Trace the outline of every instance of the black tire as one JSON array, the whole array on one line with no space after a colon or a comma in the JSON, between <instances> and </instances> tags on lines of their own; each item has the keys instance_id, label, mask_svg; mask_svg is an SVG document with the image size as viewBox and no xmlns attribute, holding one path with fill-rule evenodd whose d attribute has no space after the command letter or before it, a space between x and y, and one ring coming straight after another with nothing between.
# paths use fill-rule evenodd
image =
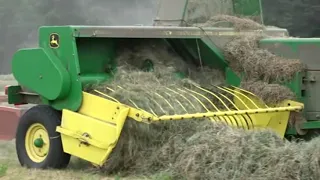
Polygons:
<instances>
[{"instance_id":1,"label":"black tire","mask_svg":"<svg viewBox=\"0 0 320 180\"><path fill-rule=\"evenodd\" d=\"M61 140L60 133L56 132L56 127L61 124L61 112L57 111L51 107L47 105L38 105L33 107L26 111L20 119L16 134L16 150L19 162L20 162L21 166L24 166L28 168L32 168L45 169L50 168L59 169L67 167L70 161L70 154L64 153ZM50 146L46 158L41 162L35 162L28 156L25 144L25 139L28 129L31 125L37 123L42 124L47 131L49 136Z\"/></svg>"}]
</instances>

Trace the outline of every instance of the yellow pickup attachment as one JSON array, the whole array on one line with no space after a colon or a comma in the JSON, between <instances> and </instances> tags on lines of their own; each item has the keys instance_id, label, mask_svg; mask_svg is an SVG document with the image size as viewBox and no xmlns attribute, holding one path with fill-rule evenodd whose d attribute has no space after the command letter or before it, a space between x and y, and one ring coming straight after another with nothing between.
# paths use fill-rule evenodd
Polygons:
<instances>
[{"instance_id":1,"label":"yellow pickup attachment","mask_svg":"<svg viewBox=\"0 0 320 180\"><path fill-rule=\"evenodd\" d=\"M157 121L179 120L209 118L213 121L222 121L230 125L246 129L265 128L271 128L283 137L288 123L290 111L299 111L303 109L303 104L292 101L285 101L278 107L269 107L252 94L238 88L232 89L224 87L216 87L232 95L234 99L230 99L226 96L222 94L217 95L213 93L209 93L218 98L221 104L225 104L222 98L232 104L233 108L230 108L226 105L223 111L216 108L216 111L211 111L207 108L207 112L202 113L170 115L157 116L153 113L126 105L111 97L98 91L97 92L107 97L105 98L95 95L83 92L83 100L82 105L78 112L75 112L64 109L62 113L62 121L61 126L57 127L57 131L61 133L63 147L65 152L84 159L96 165L103 165L116 145L125 122L128 117L139 122L150 123ZM193 97L200 101L199 96L204 97L204 96L194 91L187 92L193 94ZM212 105L215 106L212 101Z\"/></svg>"},{"instance_id":2,"label":"yellow pickup attachment","mask_svg":"<svg viewBox=\"0 0 320 180\"><path fill-rule=\"evenodd\" d=\"M105 161L115 146L122 130L124 124L129 112L130 108L120 104L87 93L83 93L83 102L79 111L75 112L64 109L62 113L62 119L61 126L57 127L57 131L61 133L63 148L65 152L91 162L98 165L102 165Z\"/></svg>"}]
</instances>

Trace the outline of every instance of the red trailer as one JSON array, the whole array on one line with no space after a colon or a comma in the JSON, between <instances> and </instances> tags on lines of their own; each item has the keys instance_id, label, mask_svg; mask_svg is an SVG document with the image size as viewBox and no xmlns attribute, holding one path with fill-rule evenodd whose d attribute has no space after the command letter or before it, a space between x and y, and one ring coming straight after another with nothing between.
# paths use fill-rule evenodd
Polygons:
<instances>
[{"instance_id":1,"label":"red trailer","mask_svg":"<svg viewBox=\"0 0 320 180\"><path fill-rule=\"evenodd\" d=\"M16 128L17 128L20 116L24 113L27 108L17 105L13 106L3 105L0 104L0 140L5 140L9 141L15 138ZM7 101L7 89L8 87L5 88L5 93L4 95L0 95L0 103L6 103Z\"/></svg>"}]
</instances>

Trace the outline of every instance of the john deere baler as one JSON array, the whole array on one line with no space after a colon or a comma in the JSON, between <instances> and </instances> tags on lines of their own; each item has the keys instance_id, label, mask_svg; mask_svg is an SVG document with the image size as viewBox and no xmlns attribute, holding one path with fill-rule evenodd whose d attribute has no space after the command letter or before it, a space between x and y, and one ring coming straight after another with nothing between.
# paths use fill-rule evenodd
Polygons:
<instances>
[{"instance_id":1,"label":"john deere baler","mask_svg":"<svg viewBox=\"0 0 320 180\"><path fill-rule=\"evenodd\" d=\"M246 129L270 128L283 137L288 129L288 120L291 112L301 111L304 107L304 103L292 101L288 99L273 107L268 106L252 93L237 87L241 80L229 67L221 51L221 47L239 33L266 34L281 36L288 33L285 29L269 28L265 30L236 31L232 28L199 27L182 27L185 8L186 0L175 1L179 7L172 16L181 16L175 21L168 21L167 14L163 13L169 2L164 0L159 12L159 15L154 26L44 26L39 29L39 48L21 49L14 54L12 61L12 72L19 85L8 87L8 100L10 104L39 103L30 109L21 117L16 136L16 148L20 163L28 167L41 168L62 168L67 166L71 155L79 157L97 165L103 165L116 145L126 120L130 118L138 122L147 124L162 121L184 121L208 118L213 121L221 121L233 126ZM141 109L129 104L124 104L102 92L94 91L102 96L99 96L85 92L85 86L92 84L113 82L113 72L117 72L116 52L121 43L134 41L136 39L160 39L170 45L184 60L192 63L197 67L200 58L205 65L225 71L226 82L234 88L222 86L217 88L232 96L220 96L201 87L196 87L201 91L208 93L217 98L217 102L211 101L210 104L230 102L234 105L232 109L209 109L205 112L179 114L157 115L146 109ZM274 44L281 44L282 48L288 46L293 49L287 51L297 55L295 49L299 43L305 42L308 44L311 40L295 40L269 39L260 43L271 50ZM299 97L303 98L300 73L289 85ZM203 94L186 89L185 96L199 100L200 98L207 99ZM273 50L279 52L277 47Z\"/></svg>"}]
</instances>

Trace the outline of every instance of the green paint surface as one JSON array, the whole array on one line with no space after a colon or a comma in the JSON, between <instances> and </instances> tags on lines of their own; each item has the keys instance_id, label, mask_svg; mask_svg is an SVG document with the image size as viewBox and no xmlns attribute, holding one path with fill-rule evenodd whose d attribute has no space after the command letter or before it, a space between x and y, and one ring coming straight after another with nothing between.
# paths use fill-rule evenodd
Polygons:
<instances>
[{"instance_id":1,"label":"green paint surface","mask_svg":"<svg viewBox=\"0 0 320 180\"><path fill-rule=\"evenodd\" d=\"M238 15L249 16L259 16L261 12L260 3L260 1L258 0L233 0L233 3L234 13Z\"/></svg>"},{"instance_id":2,"label":"green paint surface","mask_svg":"<svg viewBox=\"0 0 320 180\"><path fill-rule=\"evenodd\" d=\"M44 143L43 139L42 138L38 138L34 141L34 145L38 148L39 148L43 147Z\"/></svg>"},{"instance_id":3,"label":"green paint surface","mask_svg":"<svg viewBox=\"0 0 320 180\"><path fill-rule=\"evenodd\" d=\"M44 97L49 100L54 100L60 98L65 97L69 90L70 86L70 78L68 72L63 67L58 58L54 56L50 56L43 48L39 48L35 49L23 49L16 52L13 58L12 63L12 71L15 78L20 84L27 87L36 92Z\"/></svg>"},{"instance_id":4,"label":"green paint surface","mask_svg":"<svg viewBox=\"0 0 320 180\"><path fill-rule=\"evenodd\" d=\"M114 61L115 52L114 47L114 42L112 39L100 38L76 38L77 28L70 26L44 26L39 29L39 48L31 49L22 49L16 52L12 61L13 73L19 84L28 88L39 94L44 104L48 104L58 110L67 109L77 111L82 102L82 93L83 87L89 84L94 84L109 80L112 77L111 74L115 69L116 65ZM50 35L54 33L58 35L59 39L59 46L52 48L50 45ZM17 98L11 102L15 102L19 100Z\"/></svg>"}]
</instances>

